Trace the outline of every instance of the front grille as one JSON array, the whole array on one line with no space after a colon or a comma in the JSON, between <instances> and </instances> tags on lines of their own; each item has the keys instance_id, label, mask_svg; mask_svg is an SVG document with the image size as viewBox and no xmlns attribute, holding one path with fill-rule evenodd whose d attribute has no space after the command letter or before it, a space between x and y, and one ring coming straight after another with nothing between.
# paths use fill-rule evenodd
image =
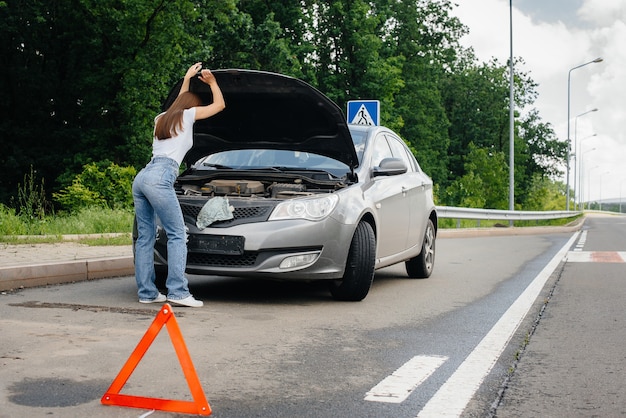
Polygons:
<instances>
[{"instance_id":1,"label":"front grille","mask_svg":"<svg viewBox=\"0 0 626 418\"><path fill-rule=\"evenodd\" d=\"M240 208L235 208L233 213L234 219L251 218L261 217L267 213L270 207L238 207Z\"/></svg>"},{"instance_id":2,"label":"front grille","mask_svg":"<svg viewBox=\"0 0 626 418\"><path fill-rule=\"evenodd\" d=\"M233 219L222 221L217 221L210 225L212 227L220 227L231 226L237 224L266 221L273 206L249 206L234 206ZM200 202L203 204L197 204L184 202L180 202L181 209L184 217L192 219L194 224L205 202Z\"/></svg>"},{"instance_id":3,"label":"front grille","mask_svg":"<svg viewBox=\"0 0 626 418\"><path fill-rule=\"evenodd\" d=\"M195 253L189 252L187 256L187 262L188 266L206 266L223 267L240 268L251 267L255 265L258 256L258 252L246 252L242 255L233 255L211 254Z\"/></svg>"},{"instance_id":4,"label":"front grille","mask_svg":"<svg viewBox=\"0 0 626 418\"><path fill-rule=\"evenodd\" d=\"M187 204L182 204L181 202L181 209L184 216L188 216L190 217L197 218L198 215L201 209L201 207Z\"/></svg>"}]
</instances>

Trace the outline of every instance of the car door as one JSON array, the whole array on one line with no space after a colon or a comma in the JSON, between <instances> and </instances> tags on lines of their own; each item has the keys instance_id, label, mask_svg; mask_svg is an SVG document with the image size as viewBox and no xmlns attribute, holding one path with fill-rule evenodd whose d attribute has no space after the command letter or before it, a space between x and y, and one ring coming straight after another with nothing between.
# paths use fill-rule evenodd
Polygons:
<instances>
[{"instance_id":1,"label":"car door","mask_svg":"<svg viewBox=\"0 0 626 418\"><path fill-rule=\"evenodd\" d=\"M417 245L421 245L422 241L427 217L429 212L426 207L426 202L427 184L426 179L417 162L401 139L394 135L388 134L387 139L394 157L402 159L407 166L407 172L403 175L397 176L408 203L407 212L405 216L408 217L407 226L407 239L405 242L405 248L409 248Z\"/></svg>"},{"instance_id":2,"label":"car door","mask_svg":"<svg viewBox=\"0 0 626 418\"><path fill-rule=\"evenodd\" d=\"M378 259L395 254L403 250L406 246L409 222L409 201L405 192L405 185L401 175L393 176L379 176L370 178L371 184L369 189L378 217L379 226L377 239L378 243L377 254ZM383 159L394 157L385 135L381 133L374 138L374 143L370 144L372 148L370 168L377 167Z\"/></svg>"}]
</instances>

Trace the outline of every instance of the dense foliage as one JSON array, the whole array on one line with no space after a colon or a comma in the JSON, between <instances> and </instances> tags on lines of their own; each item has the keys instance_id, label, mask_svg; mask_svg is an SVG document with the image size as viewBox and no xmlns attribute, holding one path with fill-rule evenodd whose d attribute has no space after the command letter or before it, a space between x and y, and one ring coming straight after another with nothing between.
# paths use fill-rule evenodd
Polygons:
<instances>
[{"instance_id":1,"label":"dense foliage","mask_svg":"<svg viewBox=\"0 0 626 418\"><path fill-rule=\"evenodd\" d=\"M136 174L135 167L121 167L116 164L106 161L98 163L90 163L85 165L82 172L77 175L69 186L57 193L53 193L54 200L60 203L65 210L76 211L86 207L96 206L117 209L132 208L133 204L132 191L132 182Z\"/></svg>"},{"instance_id":2,"label":"dense foliage","mask_svg":"<svg viewBox=\"0 0 626 418\"><path fill-rule=\"evenodd\" d=\"M508 168L508 65L494 61L482 63L458 43L467 28L451 14L450 0L391 1L387 0L58 0L0 0L0 46L4 64L0 69L1 117L0 132L4 145L1 157L0 202L9 203L31 165L62 204L71 205L69 191L88 199L101 200L92 189L82 190L86 167L102 167L102 162L139 168L149 159L153 119L169 89L191 63L201 61L209 68L252 68L298 76L321 90L343 107L349 99L379 99L382 105L381 123L401 133L426 171L437 184L438 203L507 209ZM564 143L557 141L550 125L542 122L532 105L536 97L535 84L528 75L516 70L515 198L517 208L537 207L539 198L560 189L552 181L564 159Z\"/></svg>"}]
</instances>

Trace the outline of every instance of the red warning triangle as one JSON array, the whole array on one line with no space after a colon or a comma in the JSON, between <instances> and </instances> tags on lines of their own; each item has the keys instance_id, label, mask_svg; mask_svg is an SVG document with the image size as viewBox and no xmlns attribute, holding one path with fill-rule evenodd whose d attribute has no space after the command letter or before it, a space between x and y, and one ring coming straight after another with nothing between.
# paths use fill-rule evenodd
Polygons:
<instances>
[{"instance_id":1,"label":"red warning triangle","mask_svg":"<svg viewBox=\"0 0 626 418\"><path fill-rule=\"evenodd\" d=\"M212 411L203 391L184 341L179 327L170 305L166 303L162 308L113 382L101 399L101 404L122 406L201 415L210 415ZM173 400L126 395L119 393L165 324L166 326L194 401Z\"/></svg>"}]
</instances>

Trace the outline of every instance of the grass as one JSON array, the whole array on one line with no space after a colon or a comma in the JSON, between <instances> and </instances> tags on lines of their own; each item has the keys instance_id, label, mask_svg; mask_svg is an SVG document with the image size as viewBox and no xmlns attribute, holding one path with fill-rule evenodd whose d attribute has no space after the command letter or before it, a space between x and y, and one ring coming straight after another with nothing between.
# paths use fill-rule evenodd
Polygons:
<instances>
[{"instance_id":1,"label":"grass","mask_svg":"<svg viewBox=\"0 0 626 418\"><path fill-rule=\"evenodd\" d=\"M133 211L118 209L87 208L71 214L48 215L40 219L28 219L15 213L13 209L0 206L0 242L16 244L21 243L48 243L59 242L70 239L89 245L126 245L131 243L131 235L133 219ZM66 237L69 235L79 235L88 237Z\"/></svg>"},{"instance_id":2,"label":"grass","mask_svg":"<svg viewBox=\"0 0 626 418\"><path fill-rule=\"evenodd\" d=\"M438 227L442 229L473 228L509 227L509 221L503 220L478 220L464 219L440 218L438 221ZM514 221L513 226L516 227L553 226L561 226L570 224L578 220L583 215L579 215L574 217L545 220L519 221Z\"/></svg>"}]
</instances>

